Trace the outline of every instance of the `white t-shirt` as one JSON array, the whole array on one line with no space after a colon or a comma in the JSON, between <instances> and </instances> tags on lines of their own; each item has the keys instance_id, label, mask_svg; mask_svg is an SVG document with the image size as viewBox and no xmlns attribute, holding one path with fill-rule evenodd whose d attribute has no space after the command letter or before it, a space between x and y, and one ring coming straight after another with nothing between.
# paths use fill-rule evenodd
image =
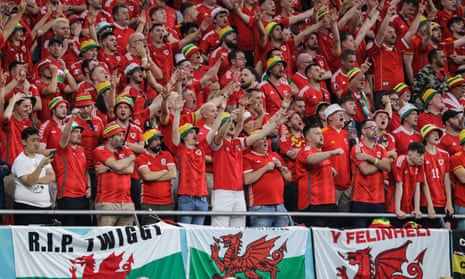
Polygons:
<instances>
[{"instance_id":1,"label":"white t-shirt","mask_svg":"<svg viewBox=\"0 0 465 279\"><path fill-rule=\"evenodd\" d=\"M38 166L40 162L44 156L40 154L35 154L34 158L27 157L22 151L14 161L12 168L12 172L15 178L15 194L14 192L15 202L16 202L32 206L45 208L46 207L50 207L51 203L48 184L36 184L31 187L26 186L20 181L19 177L32 173ZM44 177L46 174L46 170L51 168L50 163L42 169L39 177Z\"/></svg>"}]
</instances>

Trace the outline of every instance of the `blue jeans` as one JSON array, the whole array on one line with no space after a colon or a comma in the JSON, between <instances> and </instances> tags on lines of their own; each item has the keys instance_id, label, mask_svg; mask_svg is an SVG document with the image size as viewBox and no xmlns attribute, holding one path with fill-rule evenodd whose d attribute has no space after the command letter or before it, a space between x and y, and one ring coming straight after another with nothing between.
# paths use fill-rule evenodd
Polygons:
<instances>
[{"instance_id":1,"label":"blue jeans","mask_svg":"<svg viewBox=\"0 0 465 279\"><path fill-rule=\"evenodd\" d=\"M250 216L250 222L252 227L283 227L289 225L289 220L290 222L289 216L282 215L280 216ZM271 205L255 206L249 207L249 212L288 212L282 203L278 205Z\"/></svg>"},{"instance_id":2,"label":"blue jeans","mask_svg":"<svg viewBox=\"0 0 465 279\"><path fill-rule=\"evenodd\" d=\"M179 211L208 211L208 204L207 197L201 196L195 196L180 195L178 198L178 207L177 207ZM205 220L205 216L178 216L178 222L182 223L203 225Z\"/></svg>"},{"instance_id":3,"label":"blue jeans","mask_svg":"<svg viewBox=\"0 0 465 279\"><path fill-rule=\"evenodd\" d=\"M373 203L359 202L353 201L351 204L351 212L358 213L383 213L384 211L384 204L382 203ZM354 220L354 224L355 228L368 228L372 222L372 218L357 218Z\"/></svg>"}]
</instances>

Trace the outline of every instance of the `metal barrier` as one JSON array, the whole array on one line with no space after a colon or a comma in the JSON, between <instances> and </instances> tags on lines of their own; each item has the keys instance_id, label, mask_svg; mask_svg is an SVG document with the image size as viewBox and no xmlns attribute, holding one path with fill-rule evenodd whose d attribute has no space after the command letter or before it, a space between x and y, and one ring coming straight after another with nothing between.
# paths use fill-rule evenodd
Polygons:
<instances>
[{"instance_id":1,"label":"metal barrier","mask_svg":"<svg viewBox=\"0 0 465 279\"><path fill-rule=\"evenodd\" d=\"M299 216L322 217L338 217L351 218L356 217L379 218L394 218L398 216L393 213L362 213L340 212L266 212L222 211L178 211L174 210L170 211L147 211L143 210L129 211L118 211L96 210L19 210L8 209L4 210L0 210L0 214L8 215L23 214L38 214L61 215L158 215L162 216L169 215L185 215L200 216L204 215L213 216ZM465 219L465 215L463 214L454 215L454 219ZM446 216L445 214L436 214L435 218L442 218ZM427 214L423 214L423 218L428 218ZM413 215L407 215L407 217L413 217Z\"/></svg>"}]
</instances>

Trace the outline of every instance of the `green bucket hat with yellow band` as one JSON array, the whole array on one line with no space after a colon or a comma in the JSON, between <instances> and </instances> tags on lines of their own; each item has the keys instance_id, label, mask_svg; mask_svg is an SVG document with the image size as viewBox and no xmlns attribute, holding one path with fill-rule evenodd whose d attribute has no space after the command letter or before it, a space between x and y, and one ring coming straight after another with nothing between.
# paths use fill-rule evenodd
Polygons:
<instances>
[{"instance_id":1,"label":"green bucket hat with yellow band","mask_svg":"<svg viewBox=\"0 0 465 279\"><path fill-rule=\"evenodd\" d=\"M428 135L430 132L434 131L438 131L439 133L439 138L441 138L443 134L443 130L438 127L432 124L428 124L424 126L423 126L420 132L423 139L425 139Z\"/></svg>"},{"instance_id":2,"label":"green bucket hat with yellow band","mask_svg":"<svg viewBox=\"0 0 465 279\"><path fill-rule=\"evenodd\" d=\"M162 138L164 137L160 130L159 130L155 128L154 129L150 129L145 132L142 136L143 140L146 145L150 144L151 141L157 138Z\"/></svg>"},{"instance_id":3,"label":"green bucket hat with yellow band","mask_svg":"<svg viewBox=\"0 0 465 279\"><path fill-rule=\"evenodd\" d=\"M192 129L196 130L197 134L199 132L199 128L194 126L190 123L186 123L184 124L178 128L178 133L179 131L180 137L181 139L185 137Z\"/></svg>"},{"instance_id":4,"label":"green bucket hat with yellow band","mask_svg":"<svg viewBox=\"0 0 465 279\"><path fill-rule=\"evenodd\" d=\"M429 88L431 89L427 89L423 94L422 98L423 102L427 105L436 94L440 94L441 93L434 89Z\"/></svg>"},{"instance_id":5,"label":"green bucket hat with yellow band","mask_svg":"<svg viewBox=\"0 0 465 279\"><path fill-rule=\"evenodd\" d=\"M233 32L235 32L237 31L230 26L226 26L224 27L217 32L221 40L223 39L229 34Z\"/></svg>"},{"instance_id":6,"label":"green bucket hat with yellow band","mask_svg":"<svg viewBox=\"0 0 465 279\"><path fill-rule=\"evenodd\" d=\"M98 96L99 95L103 94L107 91L111 89L111 85L110 81L106 81L99 83L96 88Z\"/></svg>"},{"instance_id":7,"label":"green bucket hat with yellow band","mask_svg":"<svg viewBox=\"0 0 465 279\"><path fill-rule=\"evenodd\" d=\"M92 39L87 40L82 42L81 41L80 48L79 56L82 56L83 53L93 48L99 49L101 47Z\"/></svg>"},{"instance_id":8,"label":"green bucket hat with yellow band","mask_svg":"<svg viewBox=\"0 0 465 279\"><path fill-rule=\"evenodd\" d=\"M285 68L287 66L287 62L283 60L279 57L277 56L273 56L267 60L266 68L267 72L269 70L277 64L282 62Z\"/></svg>"},{"instance_id":9,"label":"green bucket hat with yellow band","mask_svg":"<svg viewBox=\"0 0 465 279\"><path fill-rule=\"evenodd\" d=\"M282 30L284 27L285 26L281 23L278 23L273 21L273 22L268 23L265 27L265 34L269 36L272 32L276 26L281 26Z\"/></svg>"}]
</instances>

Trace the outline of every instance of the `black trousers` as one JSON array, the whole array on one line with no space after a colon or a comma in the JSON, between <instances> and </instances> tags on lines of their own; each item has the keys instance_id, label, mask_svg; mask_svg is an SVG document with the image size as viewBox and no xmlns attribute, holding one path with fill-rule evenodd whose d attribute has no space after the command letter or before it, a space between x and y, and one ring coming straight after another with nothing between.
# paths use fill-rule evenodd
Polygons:
<instances>
[{"instance_id":1,"label":"black trousers","mask_svg":"<svg viewBox=\"0 0 465 279\"><path fill-rule=\"evenodd\" d=\"M15 225L23 225L40 224L45 225L50 224L53 217L52 215L44 214L16 214L15 213L14 218ZM51 207L47 207L43 208L32 206L26 204L14 202L14 209L23 210L51 210Z\"/></svg>"},{"instance_id":2,"label":"black trousers","mask_svg":"<svg viewBox=\"0 0 465 279\"><path fill-rule=\"evenodd\" d=\"M62 197L64 198L57 199L57 208L60 210L89 210L89 201L86 197L82 197L74 198ZM58 215L59 222L60 220L64 226L90 226L91 224L90 215Z\"/></svg>"}]
</instances>

